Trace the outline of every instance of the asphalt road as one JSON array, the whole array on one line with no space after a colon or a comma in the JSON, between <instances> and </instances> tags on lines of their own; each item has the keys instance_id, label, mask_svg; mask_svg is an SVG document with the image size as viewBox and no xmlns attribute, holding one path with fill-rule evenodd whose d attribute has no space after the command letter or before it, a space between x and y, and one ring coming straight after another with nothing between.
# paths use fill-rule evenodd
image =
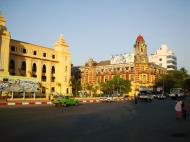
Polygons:
<instances>
[{"instance_id":1,"label":"asphalt road","mask_svg":"<svg viewBox=\"0 0 190 142\"><path fill-rule=\"evenodd\" d=\"M151 103L143 102L136 104L126 101L122 102L87 104L65 108L57 108L53 106L46 105L42 106L20 106L0 107L0 142L16 142L14 141L22 142L24 141L29 142L166 142L190 142L190 119L186 121L184 120L176 120L174 109L175 102L170 100L166 100L164 101L155 101Z\"/></svg>"}]
</instances>

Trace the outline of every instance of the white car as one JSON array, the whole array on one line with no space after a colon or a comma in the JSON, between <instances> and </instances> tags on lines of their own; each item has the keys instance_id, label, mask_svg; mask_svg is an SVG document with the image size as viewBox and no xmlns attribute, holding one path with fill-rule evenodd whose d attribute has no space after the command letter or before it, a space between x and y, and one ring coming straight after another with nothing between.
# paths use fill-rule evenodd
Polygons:
<instances>
[{"instance_id":1,"label":"white car","mask_svg":"<svg viewBox=\"0 0 190 142\"><path fill-rule=\"evenodd\" d=\"M158 94L157 97L157 99L165 99L167 97L163 94Z\"/></svg>"},{"instance_id":2,"label":"white car","mask_svg":"<svg viewBox=\"0 0 190 142\"><path fill-rule=\"evenodd\" d=\"M101 97L98 99L102 102L110 102L114 101L112 97Z\"/></svg>"}]
</instances>

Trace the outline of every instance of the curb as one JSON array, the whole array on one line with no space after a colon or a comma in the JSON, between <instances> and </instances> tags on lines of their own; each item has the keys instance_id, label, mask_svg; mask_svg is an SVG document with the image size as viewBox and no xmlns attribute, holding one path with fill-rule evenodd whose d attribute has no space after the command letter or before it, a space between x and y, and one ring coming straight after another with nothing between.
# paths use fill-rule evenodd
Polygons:
<instances>
[{"instance_id":1,"label":"curb","mask_svg":"<svg viewBox=\"0 0 190 142\"><path fill-rule=\"evenodd\" d=\"M50 102L43 102L37 101L39 102L0 102L0 106L9 106L22 105L41 105L46 104L50 105L54 103Z\"/></svg>"}]
</instances>

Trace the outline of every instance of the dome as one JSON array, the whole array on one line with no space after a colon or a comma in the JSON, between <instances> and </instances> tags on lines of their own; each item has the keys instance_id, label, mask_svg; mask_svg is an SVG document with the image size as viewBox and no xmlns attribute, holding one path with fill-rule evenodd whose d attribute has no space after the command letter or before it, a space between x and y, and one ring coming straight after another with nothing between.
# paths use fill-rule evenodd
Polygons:
<instances>
[{"instance_id":1,"label":"dome","mask_svg":"<svg viewBox=\"0 0 190 142\"><path fill-rule=\"evenodd\" d=\"M166 44L162 44L160 49L162 50L166 50L164 51L169 50L168 46Z\"/></svg>"},{"instance_id":2,"label":"dome","mask_svg":"<svg viewBox=\"0 0 190 142\"><path fill-rule=\"evenodd\" d=\"M142 35L139 35L136 40L137 42L144 41L144 39Z\"/></svg>"}]
</instances>

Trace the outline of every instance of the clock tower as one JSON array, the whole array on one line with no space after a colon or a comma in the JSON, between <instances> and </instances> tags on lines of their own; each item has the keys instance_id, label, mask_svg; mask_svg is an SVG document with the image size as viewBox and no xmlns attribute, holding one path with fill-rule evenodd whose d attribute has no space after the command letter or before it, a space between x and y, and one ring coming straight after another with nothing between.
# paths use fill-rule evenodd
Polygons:
<instances>
[{"instance_id":1,"label":"clock tower","mask_svg":"<svg viewBox=\"0 0 190 142\"><path fill-rule=\"evenodd\" d=\"M147 44L146 46L145 41L142 35L139 35L136 40L135 45L134 44L135 53L134 58L135 56L134 62L137 63L148 63L147 48Z\"/></svg>"}]
</instances>

